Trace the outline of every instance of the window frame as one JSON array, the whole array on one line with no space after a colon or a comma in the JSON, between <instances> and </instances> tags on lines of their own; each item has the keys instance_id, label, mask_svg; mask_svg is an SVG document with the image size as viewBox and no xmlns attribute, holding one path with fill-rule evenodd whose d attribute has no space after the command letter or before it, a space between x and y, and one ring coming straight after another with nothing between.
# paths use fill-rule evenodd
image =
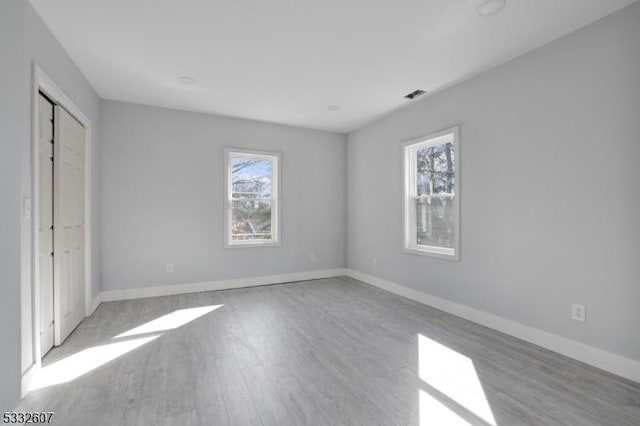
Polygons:
<instances>
[{"instance_id":1,"label":"window frame","mask_svg":"<svg viewBox=\"0 0 640 426\"><path fill-rule=\"evenodd\" d=\"M460 190L461 186L460 153L460 129L458 125L444 130L429 134L425 136L407 141L401 144L403 191L403 252L454 261L460 261ZM454 218L454 248L450 249L442 247L421 245L417 245L417 209L414 201L417 197L416 153L419 149L444 143L449 135L453 135L454 157L454 196L453 200Z\"/></svg>"},{"instance_id":2,"label":"window frame","mask_svg":"<svg viewBox=\"0 0 640 426\"><path fill-rule=\"evenodd\" d=\"M282 167L281 154L278 152L262 151L258 150L234 148L224 148L224 189L223 193L224 201L224 244L225 248L268 247L273 247L281 245L280 231L281 227L281 171ZM232 174L231 159L235 157L250 158L271 161L272 165L271 200L272 198L271 215L271 239L265 240L244 240L232 241L232 198L233 194L232 187Z\"/></svg>"}]
</instances>

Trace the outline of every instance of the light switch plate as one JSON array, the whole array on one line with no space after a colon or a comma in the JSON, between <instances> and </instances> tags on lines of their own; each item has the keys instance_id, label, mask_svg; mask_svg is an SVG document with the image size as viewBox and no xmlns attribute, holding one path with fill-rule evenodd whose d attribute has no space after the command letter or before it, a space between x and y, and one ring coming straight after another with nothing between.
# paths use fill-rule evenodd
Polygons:
<instances>
[{"instance_id":1,"label":"light switch plate","mask_svg":"<svg viewBox=\"0 0 640 426\"><path fill-rule=\"evenodd\" d=\"M32 214L32 207L31 200L28 196L23 199L23 218L26 219L30 219Z\"/></svg>"}]
</instances>

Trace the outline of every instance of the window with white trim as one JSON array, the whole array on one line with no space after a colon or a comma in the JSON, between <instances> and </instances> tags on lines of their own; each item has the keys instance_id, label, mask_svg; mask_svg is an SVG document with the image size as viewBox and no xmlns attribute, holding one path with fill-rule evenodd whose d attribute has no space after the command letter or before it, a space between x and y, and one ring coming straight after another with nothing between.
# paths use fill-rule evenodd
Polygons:
<instances>
[{"instance_id":1,"label":"window with white trim","mask_svg":"<svg viewBox=\"0 0 640 426\"><path fill-rule=\"evenodd\" d=\"M226 218L225 222L226 242L227 247L244 246L266 246L279 245L279 178L280 154L254 151L227 149L225 153L226 163L226 198Z\"/></svg>"},{"instance_id":2,"label":"window with white trim","mask_svg":"<svg viewBox=\"0 0 640 426\"><path fill-rule=\"evenodd\" d=\"M456 127L403 144L404 180L404 250L411 253L427 255L455 260L459 260L459 129Z\"/></svg>"}]
</instances>

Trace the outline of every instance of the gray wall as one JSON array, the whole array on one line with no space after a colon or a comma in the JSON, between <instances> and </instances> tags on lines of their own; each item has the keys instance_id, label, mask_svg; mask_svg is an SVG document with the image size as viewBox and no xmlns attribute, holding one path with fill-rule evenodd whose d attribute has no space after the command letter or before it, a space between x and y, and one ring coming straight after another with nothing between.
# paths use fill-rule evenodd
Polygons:
<instances>
[{"instance_id":1,"label":"gray wall","mask_svg":"<svg viewBox=\"0 0 640 426\"><path fill-rule=\"evenodd\" d=\"M636 338L640 315L637 304L640 299L638 248L640 237L640 66L640 4L635 4L586 28L455 87L432 96L349 135L348 141L348 267L635 359L640 359L640 339ZM401 142L458 124L461 128L461 263L402 253ZM570 303L579 301L587 305L587 323L570 320ZM372 258L377 258L377 267L372 267Z\"/></svg>"},{"instance_id":2,"label":"gray wall","mask_svg":"<svg viewBox=\"0 0 640 426\"><path fill-rule=\"evenodd\" d=\"M92 120L97 131L99 127L99 99L87 81L49 31L28 2L19 0L5 0L0 3L0 55L2 62L0 69L0 127L2 131L2 154L0 158L0 197L2 204L0 211L0 265L3 294L0 300L0 332L4 342L0 354L0 411L15 409L20 393L20 376L33 363L31 330L32 324L31 299L31 256L32 226L31 219L22 218L22 203L24 198L32 198L31 165L31 61L36 62ZM94 276L94 293L98 293L100 289L100 267L99 250L93 252ZM94 190L97 194L99 139L95 136L93 156ZM99 228L98 203L93 202L94 241L99 248L98 232Z\"/></svg>"},{"instance_id":3,"label":"gray wall","mask_svg":"<svg viewBox=\"0 0 640 426\"><path fill-rule=\"evenodd\" d=\"M92 159L91 163L92 193L93 193L91 214L92 236L92 273L93 297L97 296L101 289L100 282L99 195L99 136L100 100L95 91L35 11L29 2L22 2L24 7L25 35L25 54L22 64L25 81L23 94L26 107L23 112L24 136L20 145L22 152L22 166L21 170L22 196L32 198L31 165L31 139L32 63L36 63L77 106L88 116L92 123ZM31 285L31 257L32 225L31 220L22 220L22 254L21 258L22 276L22 306L29 306L32 298ZM24 372L33 363L31 334L32 324L32 309L23 309L21 316L22 338L22 371Z\"/></svg>"},{"instance_id":4,"label":"gray wall","mask_svg":"<svg viewBox=\"0 0 640 426\"><path fill-rule=\"evenodd\" d=\"M210 281L344 267L346 239L345 180L345 136L337 134L110 101L102 101L101 197L102 219L103 290L135 288L161 285ZM282 152L282 246L263 248L223 248L223 148L232 147ZM166 274L165 268L167 262L174 263L174 273ZM309 253L317 254L316 264L309 263Z\"/></svg>"},{"instance_id":5,"label":"gray wall","mask_svg":"<svg viewBox=\"0 0 640 426\"><path fill-rule=\"evenodd\" d=\"M0 128L3 132L0 136L0 200L2 200L0 212L0 286L2 293L0 300L0 334L3 340L0 350L0 411L13 410L17 405L20 394L20 326L20 302L21 206L20 180L21 176L21 146L24 142L23 112L25 108L25 101L22 89L25 79L23 65L25 56L24 35L25 29L24 10L21 0L2 0L0 4L0 57L2 61L0 68Z\"/></svg>"}]
</instances>

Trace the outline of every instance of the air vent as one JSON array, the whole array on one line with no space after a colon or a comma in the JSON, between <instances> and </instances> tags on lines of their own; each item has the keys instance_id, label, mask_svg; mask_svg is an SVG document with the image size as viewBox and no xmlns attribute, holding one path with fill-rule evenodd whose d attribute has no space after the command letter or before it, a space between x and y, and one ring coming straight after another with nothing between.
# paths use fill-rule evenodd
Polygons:
<instances>
[{"instance_id":1,"label":"air vent","mask_svg":"<svg viewBox=\"0 0 640 426\"><path fill-rule=\"evenodd\" d=\"M413 99L420 96L425 94L426 92L426 91L419 89L416 90L404 96L404 98L412 100Z\"/></svg>"}]
</instances>

